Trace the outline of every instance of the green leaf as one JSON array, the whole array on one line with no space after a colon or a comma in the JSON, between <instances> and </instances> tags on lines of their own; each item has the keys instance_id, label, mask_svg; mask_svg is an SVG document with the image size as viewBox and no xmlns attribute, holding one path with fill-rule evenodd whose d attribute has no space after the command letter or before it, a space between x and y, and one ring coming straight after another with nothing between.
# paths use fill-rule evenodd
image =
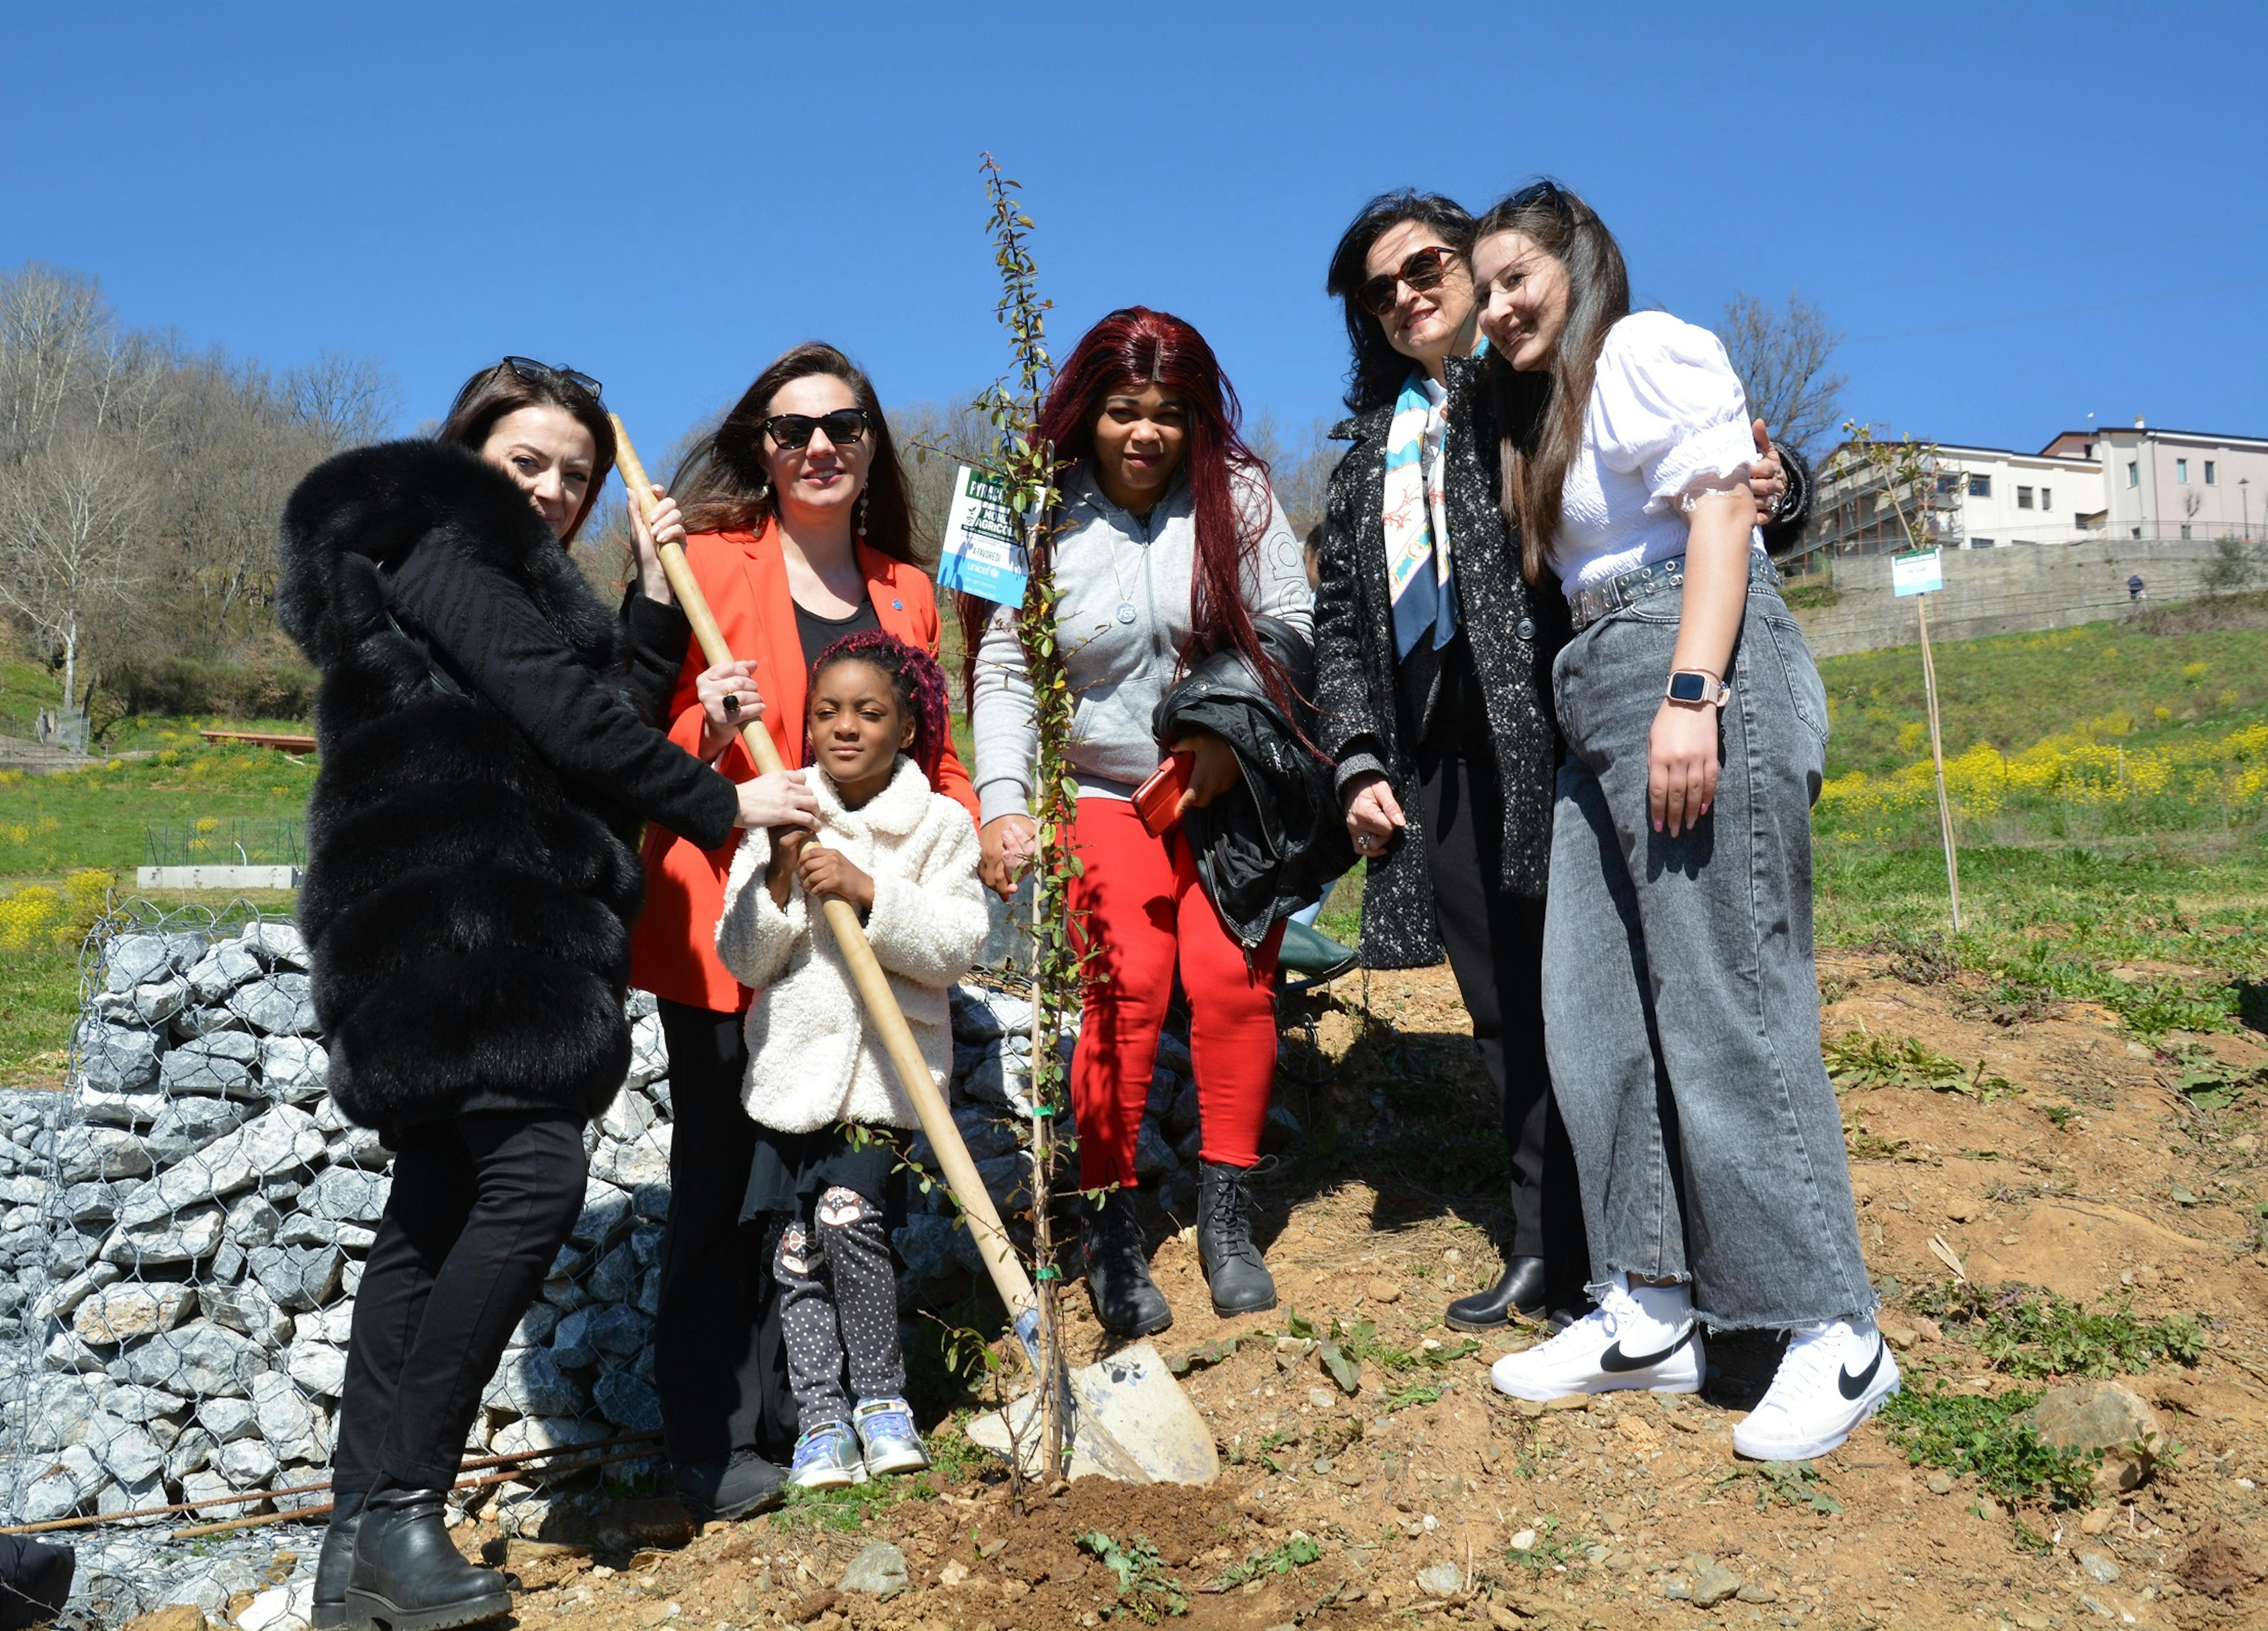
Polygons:
<instances>
[{"instance_id":1,"label":"green leaf","mask_svg":"<svg viewBox=\"0 0 2268 1631\"><path fill-rule=\"evenodd\" d=\"M1358 1392L1360 1387L1361 1362L1348 1354L1337 1340L1326 1340L1319 1347L1318 1354L1323 1366L1344 1392L1351 1396Z\"/></svg>"},{"instance_id":2,"label":"green leaf","mask_svg":"<svg viewBox=\"0 0 2268 1631\"><path fill-rule=\"evenodd\" d=\"M1296 1339L1313 1339L1319 1333L1314 1323L1293 1309L1289 1312L1286 1323L1287 1333Z\"/></svg>"}]
</instances>

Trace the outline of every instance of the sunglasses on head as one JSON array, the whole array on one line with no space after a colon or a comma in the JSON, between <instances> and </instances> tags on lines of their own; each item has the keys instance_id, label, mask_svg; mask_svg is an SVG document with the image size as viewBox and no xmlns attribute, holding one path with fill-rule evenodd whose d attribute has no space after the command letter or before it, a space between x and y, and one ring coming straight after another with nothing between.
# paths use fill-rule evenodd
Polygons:
<instances>
[{"instance_id":1,"label":"sunglasses on head","mask_svg":"<svg viewBox=\"0 0 2268 1631\"><path fill-rule=\"evenodd\" d=\"M1504 207L1515 210L1523 210L1541 205L1563 212L1567 209L1566 196L1556 183L1549 180L1539 180L1516 191L1506 202Z\"/></svg>"},{"instance_id":2,"label":"sunglasses on head","mask_svg":"<svg viewBox=\"0 0 2268 1631\"><path fill-rule=\"evenodd\" d=\"M595 400L601 395L603 386L597 379L571 368L550 365L523 356L505 356L502 363L521 379L531 383L550 383L563 381L586 393Z\"/></svg>"},{"instance_id":3,"label":"sunglasses on head","mask_svg":"<svg viewBox=\"0 0 2268 1631\"><path fill-rule=\"evenodd\" d=\"M823 431L831 445L840 446L854 445L865 438L869 427L868 417L863 409L849 408L814 417L792 413L770 416L761 422L760 428L782 450L798 450L807 446L815 431Z\"/></svg>"},{"instance_id":4,"label":"sunglasses on head","mask_svg":"<svg viewBox=\"0 0 2268 1631\"><path fill-rule=\"evenodd\" d=\"M1396 272L1381 274L1361 284L1355 293L1360 306L1374 317L1381 317L1393 307L1398 298L1398 285L1406 284L1413 292L1424 292L1437 287L1447 274L1448 264L1457 257L1458 252L1447 247L1436 245L1417 251L1405 260Z\"/></svg>"}]
</instances>

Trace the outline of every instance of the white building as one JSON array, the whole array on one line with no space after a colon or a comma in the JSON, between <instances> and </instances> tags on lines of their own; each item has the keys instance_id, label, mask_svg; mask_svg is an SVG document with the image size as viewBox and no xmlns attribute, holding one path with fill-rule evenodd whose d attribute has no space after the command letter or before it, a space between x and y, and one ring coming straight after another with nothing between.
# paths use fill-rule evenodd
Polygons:
<instances>
[{"instance_id":1,"label":"white building","mask_svg":"<svg viewBox=\"0 0 2268 1631\"><path fill-rule=\"evenodd\" d=\"M2138 418L2132 428L2090 430L2061 433L2037 454L1940 442L1926 491L1895 494L1840 447L1823 460L1808 547L1837 554L1873 554L1907 546L1894 498L1923 513L1925 528L1941 547L1977 549L2109 538L2146 541L2268 536L2268 439L2151 429Z\"/></svg>"}]
</instances>

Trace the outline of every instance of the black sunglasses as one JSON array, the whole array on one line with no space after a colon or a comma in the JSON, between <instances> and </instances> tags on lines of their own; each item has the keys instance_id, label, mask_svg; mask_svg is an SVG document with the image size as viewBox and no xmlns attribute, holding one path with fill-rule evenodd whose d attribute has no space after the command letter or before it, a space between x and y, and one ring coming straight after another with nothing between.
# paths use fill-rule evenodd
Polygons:
<instances>
[{"instance_id":1,"label":"black sunglasses","mask_svg":"<svg viewBox=\"0 0 2268 1631\"><path fill-rule=\"evenodd\" d=\"M1518 210L1531 208L1541 204L1564 213L1567 206L1566 196L1556 183L1549 180L1539 180L1516 191L1500 207Z\"/></svg>"},{"instance_id":2,"label":"black sunglasses","mask_svg":"<svg viewBox=\"0 0 2268 1631\"><path fill-rule=\"evenodd\" d=\"M601 396L603 387L600 381L587 374L568 367L548 365L529 358L519 356L506 356L502 362L519 377L531 383L549 383L563 381L578 388L596 399Z\"/></svg>"},{"instance_id":3,"label":"black sunglasses","mask_svg":"<svg viewBox=\"0 0 2268 1631\"><path fill-rule=\"evenodd\" d=\"M1397 272L1380 274L1359 285L1355 293L1359 304L1373 317L1381 317L1395 305L1398 285L1406 284L1413 292L1427 292L1438 286L1447 275L1448 263L1457 257L1458 251L1438 244L1416 252L1404 261Z\"/></svg>"},{"instance_id":4,"label":"black sunglasses","mask_svg":"<svg viewBox=\"0 0 2268 1631\"><path fill-rule=\"evenodd\" d=\"M807 446L815 431L823 431L830 443L838 446L855 445L865 438L871 424L864 409L848 408L815 417L792 413L775 415L762 420L759 430L770 435L777 446L784 450L798 450Z\"/></svg>"}]
</instances>

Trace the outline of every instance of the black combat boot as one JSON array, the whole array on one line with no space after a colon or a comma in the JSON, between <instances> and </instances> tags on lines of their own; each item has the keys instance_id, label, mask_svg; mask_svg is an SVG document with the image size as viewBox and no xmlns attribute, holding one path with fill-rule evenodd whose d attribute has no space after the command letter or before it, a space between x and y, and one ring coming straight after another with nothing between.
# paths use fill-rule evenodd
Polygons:
<instances>
[{"instance_id":1,"label":"black combat boot","mask_svg":"<svg viewBox=\"0 0 2268 1631\"><path fill-rule=\"evenodd\" d=\"M352 1621L383 1623L387 1631L446 1631L504 1616L511 1611L511 1595L500 1573L470 1565L451 1541L443 1517L446 1491L402 1488L383 1481L369 1495L358 1523L352 1569L343 1607Z\"/></svg>"},{"instance_id":2,"label":"black combat boot","mask_svg":"<svg viewBox=\"0 0 2268 1631\"><path fill-rule=\"evenodd\" d=\"M366 1496L364 1492L335 1493L333 1508L318 1558L311 1609L311 1623L315 1631L362 1631L372 1622L347 1612L346 1595L350 1582L357 1534Z\"/></svg>"},{"instance_id":3,"label":"black combat boot","mask_svg":"<svg viewBox=\"0 0 2268 1631\"><path fill-rule=\"evenodd\" d=\"M1197 1236L1200 1258L1217 1316L1226 1317L1272 1309L1277 1305L1276 1288L1259 1250L1252 1239L1248 1169L1202 1161Z\"/></svg>"},{"instance_id":4,"label":"black combat boot","mask_svg":"<svg viewBox=\"0 0 2268 1631\"><path fill-rule=\"evenodd\" d=\"M786 1472L752 1449L743 1448L724 1458L675 1467L674 1480L679 1500L701 1521L731 1521L777 1506L784 1501Z\"/></svg>"},{"instance_id":5,"label":"black combat boot","mask_svg":"<svg viewBox=\"0 0 2268 1631\"><path fill-rule=\"evenodd\" d=\"M1130 1339L1160 1332L1171 1326L1173 1317L1169 1305L1152 1280L1144 1251L1131 1192L1122 1189L1110 1192L1085 1220L1084 1245L1087 1286L1098 1321L1112 1336Z\"/></svg>"}]
</instances>

